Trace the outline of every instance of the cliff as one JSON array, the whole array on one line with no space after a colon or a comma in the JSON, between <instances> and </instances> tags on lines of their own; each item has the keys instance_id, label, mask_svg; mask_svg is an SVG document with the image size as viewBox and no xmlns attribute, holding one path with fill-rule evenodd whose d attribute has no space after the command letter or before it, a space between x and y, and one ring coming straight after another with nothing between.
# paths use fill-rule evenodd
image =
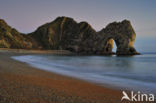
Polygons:
<instances>
[{"instance_id":1,"label":"cliff","mask_svg":"<svg viewBox=\"0 0 156 103\"><path fill-rule=\"evenodd\" d=\"M98 54L103 55L108 54L112 54L113 43L113 39L114 40L117 46L117 50L116 54L119 55L131 55L138 54L134 47L133 48L133 44L135 41L136 35L133 28L131 24L128 20L125 20L121 22L114 22L107 25L106 28L102 29L100 32L96 32L87 22L82 22L78 23L74 20L72 18L66 17L58 17L52 22L45 24L41 26L35 31L32 33L26 35L18 32L16 29L14 29L7 25L7 24L4 20L0 20L0 47L7 48L15 48L36 49L42 49L63 50L68 50L76 53L83 54Z\"/></svg>"},{"instance_id":2,"label":"cliff","mask_svg":"<svg viewBox=\"0 0 156 103\"><path fill-rule=\"evenodd\" d=\"M18 32L16 29L10 27L4 20L0 19L0 48L23 48L23 49L25 48L30 49L34 47L32 47L33 43L32 45L33 42L31 40L33 39L28 37L28 36Z\"/></svg>"}]
</instances>

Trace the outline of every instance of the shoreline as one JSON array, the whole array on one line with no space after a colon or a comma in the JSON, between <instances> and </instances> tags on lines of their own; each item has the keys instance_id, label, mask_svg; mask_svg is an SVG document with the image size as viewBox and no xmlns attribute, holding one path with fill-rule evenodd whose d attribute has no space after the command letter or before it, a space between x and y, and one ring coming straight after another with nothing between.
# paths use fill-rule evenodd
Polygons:
<instances>
[{"instance_id":1,"label":"shoreline","mask_svg":"<svg viewBox=\"0 0 156 103\"><path fill-rule=\"evenodd\" d=\"M61 55L59 54L66 55L70 55L83 56L87 56L85 55L90 56L94 55L99 56L113 56L113 55L121 57L119 56L123 57L121 56L125 57L123 56L129 56L142 55L142 53L127 54L118 54L115 52L100 54L94 54L90 53L92 54L88 53L87 54L85 53L75 53L68 50L49 50L35 49L14 49L4 48L0 48L0 52L9 52L20 53L24 53L39 54L52 54Z\"/></svg>"},{"instance_id":2,"label":"shoreline","mask_svg":"<svg viewBox=\"0 0 156 103\"><path fill-rule=\"evenodd\" d=\"M24 53L6 52L5 50L4 52L0 52L0 79L0 102L13 102L17 103L24 102L30 102L53 103L57 102L58 103L72 103L74 100L74 103L96 103L94 102L103 103L107 102L105 103L111 102L115 103L116 102L120 102L122 96L122 92L119 90L112 89L101 86L81 80L76 79L71 77L61 75L54 73L49 72L32 67L25 63L22 63L14 60L9 57L14 56L26 54ZM32 53L26 53L27 54L34 54Z\"/></svg>"}]
</instances>

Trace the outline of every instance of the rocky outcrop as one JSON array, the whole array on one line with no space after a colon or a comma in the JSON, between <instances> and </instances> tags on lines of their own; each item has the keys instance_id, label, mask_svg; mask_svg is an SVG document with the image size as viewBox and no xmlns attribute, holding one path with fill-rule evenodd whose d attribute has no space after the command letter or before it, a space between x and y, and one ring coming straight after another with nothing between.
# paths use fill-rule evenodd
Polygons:
<instances>
[{"instance_id":1,"label":"rocky outcrop","mask_svg":"<svg viewBox=\"0 0 156 103\"><path fill-rule=\"evenodd\" d=\"M132 55L139 54L135 49L133 45L133 44L135 41L136 35L132 26L130 22L131 21L125 20L121 22L114 22L107 25L106 28L102 29L101 31L96 33L97 34L91 37L84 43L86 46L82 46L82 47L86 47L81 51L87 51L96 54L110 54L112 53L113 45L113 41L115 41L117 48L116 54L119 55ZM90 46L87 45L88 43Z\"/></svg>"},{"instance_id":2,"label":"rocky outcrop","mask_svg":"<svg viewBox=\"0 0 156 103\"><path fill-rule=\"evenodd\" d=\"M28 36L18 32L16 29L10 27L4 20L0 19L0 48L25 48L30 49L34 48L32 47L33 43L32 45L33 42L30 40L33 39L28 37Z\"/></svg>"},{"instance_id":3,"label":"rocky outcrop","mask_svg":"<svg viewBox=\"0 0 156 103\"><path fill-rule=\"evenodd\" d=\"M108 40L109 41L111 39L113 39L115 42L117 46L117 52L116 50L117 55L121 55L134 54L138 54L135 49L133 45L135 41L136 35L134 30L130 22L131 21L125 20L121 22L116 23L118 22L115 22L110 24L105 28L101 31L100 30L99 35L104 36L103 42L106 41L105 43L106 45ZM105 48L106 52L108 49L107 45Z\"/></svg>"},{"instance_id":4,"label":"rocky outcrop","mask_svg":"<svg viewBox=\"0 0 156 103\"><path fill-rule=\"evenodd\" d=\"M2 20L0 20L0 47L12 48L16 48L37 49L42 49L63 50L68 50L76 53L83 54L98 54L103 55L108 54L112 54L113 42L114 40L117 46L117 50L116 54L119 55L131 55L138 54L134 47L133 48L133 44L135 41L136 35L132 27L130 22L127 20L125 20L121 22L115 22L110 24L103 29L99 32L97 32L86 22L82 22L78 23L71 18L65 17L59 17L52 22L45 24L41 26L35 31L32 33L25 35L18 32L17 30L13 29L9 26Z\"/></svg>"},{"instance_id":5,"label":"rocky outcrop","mask_svg":"<svg viewBox=\"0 0 156 103\"><path fill-rule=\"evenodd\" d=\"M69 50L73 52L78 52L80 47L80 44L87 39L91 35L96 34L96 32L88 23L84 22L78 23L71 18L63 17L58 17L57 19L50 23L45 24L40 27L34 32L27 35L33 38L39 43L39 47L41 47L43 49L47 49L64 50Z\"/></svg>"}]
</instances>

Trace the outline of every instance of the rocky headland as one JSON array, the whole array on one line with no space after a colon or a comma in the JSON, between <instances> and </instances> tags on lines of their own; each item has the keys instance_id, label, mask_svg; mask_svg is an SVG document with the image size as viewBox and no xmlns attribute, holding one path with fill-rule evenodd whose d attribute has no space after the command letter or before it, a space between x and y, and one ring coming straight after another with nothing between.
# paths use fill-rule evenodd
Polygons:
<instances>
[{"instance_id":1,"label":"rocky headland","mask_svg":"<svg viewBox=\"0 0 156 103\"><path fill-rule=\"evenodd\" d=\"M58 17L53 21L49 23L47 23L41 26L36 30L34 32L27 34L20 33L15 29L9 26L4 20L0 19L0 48L6 48L27 49L33 49L54 50L68 50L74 53L79 54L88 54L105 55L109 55L114 53L112 51L113 47L113 41L116 43L117 47L116 55L134 55L139 54L134 47L133 44L135 42L136 34L129 20L124 20L121 22L114 22L109 24L104 28L101 31L97 32L86 22L82 22L78 23L73 19L68 17Z\"/></svg>"}]
</instances>

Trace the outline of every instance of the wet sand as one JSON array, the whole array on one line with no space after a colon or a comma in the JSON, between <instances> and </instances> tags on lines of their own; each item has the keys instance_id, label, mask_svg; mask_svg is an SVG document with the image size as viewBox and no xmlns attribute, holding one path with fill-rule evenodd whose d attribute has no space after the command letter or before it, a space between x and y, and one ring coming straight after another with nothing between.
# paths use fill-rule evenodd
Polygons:
<instances>
[{"instance_id":1,"label":"wet sand","mask_svg":"<svg viewBox=\"0 0 156 103\"><path fill-rule=\"evenodd\" d=\"M106 88L102 86L73 78L41 70L38 69L30 66L24 63L19 62L14 60L9 57L12 57L10 56L31 54L31 52L24 52L26 53L19 52L17 54L16 49L14 52L6 50L0 50L0 103L119 103L121 102L122 92L119 90L112 89ZM35 52L38 53L46 53L45 51L43 52Z\"/></svg>"}]
</instances>

